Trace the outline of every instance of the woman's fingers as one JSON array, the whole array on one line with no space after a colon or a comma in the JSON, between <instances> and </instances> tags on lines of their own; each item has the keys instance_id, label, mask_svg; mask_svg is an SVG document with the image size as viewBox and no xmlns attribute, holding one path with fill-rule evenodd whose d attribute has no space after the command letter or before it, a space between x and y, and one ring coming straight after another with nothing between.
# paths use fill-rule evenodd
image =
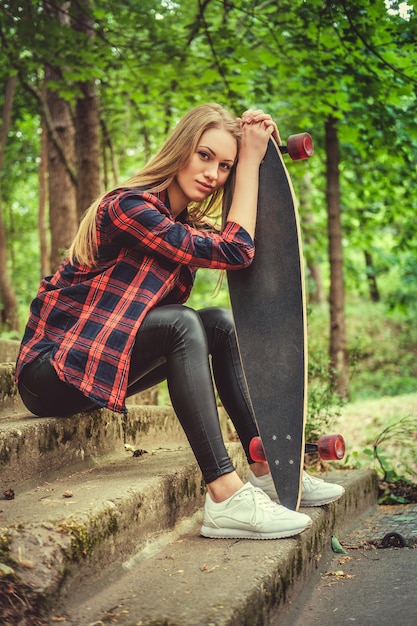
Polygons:
<instances>
[{"instance_id":1,"label":"woman's fingers","mask_svg":"<svg viewBox=\"0 0 417 626\"><path fill-rule=\"evenodd\" d=\"M266 129L279 145L283 144L282 143L277 125L271 116L260 109L248 109L243 113L241 118L238 118L241 124L251 124L262 123Z\"/></svg>"},{"instance_id":2,"label":"woman's fingers","mask_svg":"<svg viewBox=\"0 0 417 626\"><path fill-rule=\"evenodd\" d=\"M275 140L278 145L282 145L282 141L279 132L277 125L273 120L269 121L265 120L264 123L267 127L271 129L271 134L272 136Z\"/></svg>"}]
</instances>

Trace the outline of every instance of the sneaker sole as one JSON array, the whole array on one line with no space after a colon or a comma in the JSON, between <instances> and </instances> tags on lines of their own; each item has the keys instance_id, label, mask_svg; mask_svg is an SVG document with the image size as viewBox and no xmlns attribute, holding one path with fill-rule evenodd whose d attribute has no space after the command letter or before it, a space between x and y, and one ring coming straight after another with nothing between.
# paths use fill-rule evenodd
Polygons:
<instances>
[{"instance_id":1,"label":"sneaker sole","mask_svg":"<svg viewBox=\"0 0 417 626\"><path fill-rule=\"evenodd\" d=\"M266 540L288 538L300 534L312 526L312 522L305 526L295 529L285 531L270 533L244 530L240 529L213 528L202 525L200 533L203 537L210 538L238 539Z\"/></svg>"},{"instance_id":2,"label":"sneaker sole","mask_svg":"<svg viewBox=\"0 0 417 626\"><path fill-rule=\"evenodd\" d=\"M325 505L335 501L339 499L343 494L340 494L340 495L320 501L311 501L301 500L300 505L302 507L316 507Z\"/></svg>"},{"instance_id":3,"label":"sneaker sole","mask_svg":"<svg viewBox=\"0 0 417 626\"><path fill-rule=\"evenodd\" d=\"M328 504L337 500L344 495L344 491L342 494L329 498L319 501L313 501L301 500L300 503L300 507L309 507L322 506L326 504ZM270 498L274 503L280 504L280 500L276 497L272 497L269 493L265 492Z\"/></svg>"}]
</instances>

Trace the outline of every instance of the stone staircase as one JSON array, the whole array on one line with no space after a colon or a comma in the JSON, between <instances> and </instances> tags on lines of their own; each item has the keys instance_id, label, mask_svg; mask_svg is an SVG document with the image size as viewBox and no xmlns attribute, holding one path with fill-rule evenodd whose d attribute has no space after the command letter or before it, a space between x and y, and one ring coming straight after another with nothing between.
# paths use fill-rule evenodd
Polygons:
<instances>
[{"instance_id":1,"label":"stone staircase","mask_svg":"<svg viewBox=\"0 0 417 626\"><path fill-rule=\"evenodd\" d=\"M298 585L316 569L333 533L375 503L377 495L376 477L370 472L332 472L328 478L345 483L346 494L338 503L310 511L314 526L297 538L277 541L250 541L208 540L198 536L204 495L203 480L182 430L171 407L144 404L148 399L136 396L126 417L103 409L66 418L37 418L28 413L20 402L14 382L14 363L18 347L17 342L1 341L0 350L0 623L5 625L35 626L58 623L83 626L109 624L137 625L211 625L272 624L271 618L295 593ZM241 475L245 476L245 459L226 415L221 413L222 426L235 464Z\"/></svg>"}]
</instances>

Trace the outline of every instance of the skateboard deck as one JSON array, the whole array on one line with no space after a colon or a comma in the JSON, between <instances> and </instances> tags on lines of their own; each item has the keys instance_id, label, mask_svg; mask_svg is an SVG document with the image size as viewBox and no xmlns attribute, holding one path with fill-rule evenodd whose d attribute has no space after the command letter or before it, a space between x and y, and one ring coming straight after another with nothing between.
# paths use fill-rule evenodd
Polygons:
<instances>
[{"instance_id":1,"label":"skateboard deck","mask_svg":"<svg viewBox=\"0 0 417 626\"><path fill-rule=\"evenodd\" d=\"M242 270L228 272L229 292L242 362L256 422L281 504L295 511L299 506L305 442L304 437L306 412L307 364L306 313L302 253L298 215L291 181L279 149L272 138L260 168L257 227L255 236L256 252L251 266Z\"/></svg>"}]
</instances>

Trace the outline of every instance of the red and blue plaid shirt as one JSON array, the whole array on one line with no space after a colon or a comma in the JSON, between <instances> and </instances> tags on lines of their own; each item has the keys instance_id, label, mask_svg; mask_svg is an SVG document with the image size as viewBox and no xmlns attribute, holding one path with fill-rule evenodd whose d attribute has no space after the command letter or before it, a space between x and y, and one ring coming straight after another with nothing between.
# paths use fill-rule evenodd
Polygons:
<instances>
[{"instance_id":1,"label":"red and blue plaid shirt","mask_svg":"<svg viewBox=\"0 0 417 626\"><path fill-rule=\"evenodd\" d=\"M160 305L185 302L189 296L197 269L202 267L218 269L238 269L250 265L254 255L254 244L247 231L234 222L227 222L220 235L194 229L188 223L186 210L174 221L164 192L155 195L139 189L115 189L104 197L97 214L97 231L98 263L93 267L71 263L66 259L55 274L42 280L37 296L32 303L17 363L16 379L24 366L51 349L51 361L60 379L72 385L97 404L118 412L124 411L131 352L141 322L150 309Z\"/></svg>"}]
</instances>

